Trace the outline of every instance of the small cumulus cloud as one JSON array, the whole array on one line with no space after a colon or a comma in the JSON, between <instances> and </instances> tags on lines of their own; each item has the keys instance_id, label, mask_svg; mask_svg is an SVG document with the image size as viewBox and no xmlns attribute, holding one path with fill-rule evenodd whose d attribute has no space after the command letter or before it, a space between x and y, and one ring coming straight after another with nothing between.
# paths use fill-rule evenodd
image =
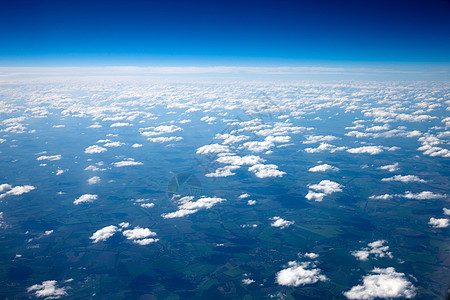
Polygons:
<instances>
[{"instance_id":1,"label":"small cumulus cloud","mask_svg":"<svg viewBox=\"0 0 450 300\"><path fill-rule=\"evenodd\" d=\"M85 194L81 196L73 201L74 204L77 205L81 204L82 203L88 203L93 202L93 201L98 199L98 195L92 194Z\"/></svg>"}]
</instances>

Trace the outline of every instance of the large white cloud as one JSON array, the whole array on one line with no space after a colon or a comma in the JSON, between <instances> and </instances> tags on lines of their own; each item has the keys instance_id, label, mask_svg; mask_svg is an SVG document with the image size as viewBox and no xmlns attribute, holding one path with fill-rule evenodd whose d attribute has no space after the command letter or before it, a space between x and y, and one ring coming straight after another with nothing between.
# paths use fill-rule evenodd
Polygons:
<instances>
[{"instance_id":1,"label":"large white cloud","mask_svg":"<svg viewBox=\"0 0 450 300\"><path fill-rule=\"evenodd\" d=\"M105 241L111 237L118 231L118 227L113 225L109 225L111 226L107 226L101 229L96 231L90 238L92 241L93 239L93 243L97 243L101 241Z\"/></svg>"},{"instance_id":2,"label":"large white cloud","mask_svg":"<svg viewBox=\"0 0 450 300\"><path fill-rule=\"evenodd\" d=\"M437 218L431 217L428 223L430 225L435 228L445 228L449 226L450 224L450 220L445 218Z\"/></svg>"},{"instance_id":3,"label":"large white cloud","mask_svg":"<svg viewBox=\"0 0 450 300\"><path fill-rule=\"evenodd\" d=\"M98 199L98 195L92 194L85 194L81 196L73 201L74 204L77 205L82 203L86 203L93 202L93 201Z\"/></svg>"},{"instance_id":4,"label":"large white cloud","mask_svg":"<svg viewBox=\"0 0 450 300\"><path fill-rule=\"evenodd\" d=\"M362 284L353 287L348 291L344 292L344 295L349 299L358 299L371 300L377 298L413 298L416 294L416 289L412 283L407 279L404 273L396 272L392 266L387 268L375 268L372 270L372 274L364 276Z\"/></svg>"},{"instance_id":5,"label":"large white cloud","mask_svg":"<svg viewBox=\"0 0 450 300\"><path fill-rule=\"evenodd\" d=\"M316 268L314 264L310 262L304 262L300 263L295 261L290 261L287 268L280 271L276 274L276 282L280 285L297 287L302 285L313 284L319 281L326 281L328 280L326 276L322 274L320 269Z\"/></svg>"},{"instance_id":6,"label":"large white cloud","mask_svg":"<svg viewBox=\"0 0 450 300\"><path fill-rule=\"evenodd\" d=\"M259 178L280 177L281 177L286 173L277 169L279 167L273 164L257 164L252 166L247 169L251 172L255 173L255 175Z\"/></svg>"},{"instance_id":7,"label":"large white cloud","mask_svg":"<svg viewBox=\"0 0 450 300\"><path fill-rule=\"evenodd\" d=\"M35 189L35 187L30 185L19 186L11 187L11 185L7 184L4 184L0 185L0 192L3 191L8 190L6 193L0 194L0 198L3 198L9 195L16 195L14 196L25 194L23 193L27 193Z\"/></svg>"},{"instance_id":8,"label":"large white cloud","mask_svg":"<svg viewBox=\"0 0 450 300\"><path fill-rule=\"evenodd\" d=\"M30 293L33 292L35 296L39 298L41 297L45 297L45 299L57 299L61 297L69 295L68 294L65 287L57 287L57 281L53 280L49 280L47 281L42 282L42 284L37 284L30 286L26 291Z\"/></svg>"}]
</instances>

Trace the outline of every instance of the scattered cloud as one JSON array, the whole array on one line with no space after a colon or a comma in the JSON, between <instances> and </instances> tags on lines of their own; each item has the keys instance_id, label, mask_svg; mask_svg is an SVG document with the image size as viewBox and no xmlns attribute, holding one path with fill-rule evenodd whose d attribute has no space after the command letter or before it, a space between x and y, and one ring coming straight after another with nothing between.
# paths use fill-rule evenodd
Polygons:
<instances>
[{"instance_id":1,"label":"scattered cloud","mask_svg":"<svg viewBox=\"0 0 450 300\"><path fill-rule=\"evenodd\" d=\"M359 260L363 261L367 261L370 255L372 255L376 257L377 258L382 258L386 257L393 258L392 254L389 250L389 246L385 245L383 245L387 242L384 240L379 240L368 244L368 247L363 248L360 250L352 251L351 254Z\"/></svg>"}]
</instances>

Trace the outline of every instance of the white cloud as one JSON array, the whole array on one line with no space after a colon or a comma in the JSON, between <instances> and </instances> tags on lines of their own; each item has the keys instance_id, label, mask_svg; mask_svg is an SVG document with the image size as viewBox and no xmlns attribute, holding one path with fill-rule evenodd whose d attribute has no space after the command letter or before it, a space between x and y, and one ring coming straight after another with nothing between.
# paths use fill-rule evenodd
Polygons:
<instances>
[{"instance_id":1,"label":"white cloud","mask_svg":"<svg viewBox=\"0 0 450 300\"><path fill-rule=\"evenodd\" d=\"M77 205L82 203L86 203L93 202L93 201L98 199L98 195L92 194L85 194L81 196L73 201L74 204Z\"/></svg>"},{"instance_id":2,"label":"white cloud","mask_svg":"<svg viewBox=\"0 0 450 300\"><path fill-rule=\"evenodd\" d=\"M313 200L317 202L321 202L326 194L324 193L318 193L310 190L305 197L307 199L311 201Z\"/></svg>"},{"instance_id":3,"label":"white cloud","mask_svg":"<svg viewBox=\"0 0 450 300\"><path fill-rule=\"evenodd\" d=\"M180 203L179 210L174 212L162 215L162 217L167 219L172 218L184 217L184 216L195 213L201 209L209 209L215 205L224 201L226 199L215 197L202 197L195 201L191 201L195 198L191 196L187 196L180 199L177 203Z\"/></svg>"},{"instance_id":4,"label":"white cloud","mask_svg":"<svg viewBox=\"0 0 450 300\"><path fill-rule=\"evenodd\" d=\"M393 198L394 196L395 195L387 194L382 194L384 195L379 195L377 196L373 195L369 197L369 199L376 200L389 200Z\"/></svg>"},{"instance_id":5,"label":"white cloud","mask_svg":"<svg viewBox=\"0 0 450 300\"><path fill-rule=\"evenodd\" d=\"M148 141L156 143L163 143L170 142L179 141L183 139L184 138L176 136L172 136L170 137L162 137L148 138Z\"/></svg>"},{"instance_id":6,"label":"white cloud","mask_svg":"<svg viewBox=\"0 0 450 300\"><path fill-rule=\"evenodd\" d=\"M155 204L153 203L144 203L140 205L141 207L146 208L150 208L154 207Z\"/></svg>"},{"instance_id":7,"label":"white cloud","mask_svg":"<svg viewBox=\"0 0 450 300\"><path fill-rule=\"evenodd\" d=\"M225 134L216 134L215 138L218 139L224 139L223 144L225 144L225 145L237 143L242 141L247 140L251 137L243 135L241 135L235 136L237 135Z\"/></svg>"},{"instance_id":8,"label":"white cloud","mask_svg":"<svg viewBox=\"0 0 450 300\"><path fill-rule=\"evenodd\" d=\"M413 298L416 294L416 289L411 282L406 279L405 274L396 272L394 268L391 267L387 268L374 268L371 275L367 275L363 277L363 284L352 287L349 291L344 292L344 295L349 299L358 299L371 300L377 298Z\"/></svg>"},{"instance_id":9,"label":"white cloud","mask_svg":"<svg viewBox=\"0 0 450 300\"><path fill-rule=\"evenodd\" d=\"M313 284L319 281L326 281L327 279L326 275L321 274L321 270L315 267L315 265L310 262L305 262L301 263L294 261L290 261L287 268L280 271L276 274L276 282L280 285L297 287L303 285L309 284Z\"/></svg>"},{"instance_id":10,"label":"white cloud","mask_svg":"<svg viewBox=\"0 0 450 300\"><path fill-rule=\"evenodd\" d=\"M304 141L303 140L303 144L310 144L320 142L328 142L339 139L339 138L336 137L331 135L324 136L320 135L315 136L313 135L307 135L306 138L308 140Z\"/></svg>"},{"instance_id":11,"label":"white cloud","mask_svg":"<svg viewBox=\"0 0 450 300\"><path fill-rule=\"evenodd\" d=\"M279 143L286 143L290 142L291 138L290 136L267 136L265 139L266 142Z\"/></svg>"},{"instance_id":12,"label":"white cloud","mask_svg":"<svg viewBox=\"0 0 450 300\"><path fill-rule=\"evenodd\" d=\"M362 261L367 261L369 256L372 254L373 255L377 258L382 258L386 257L393 258L392 254L389 250L389 246L385 245L383 245L387 242L384 240L379 240L368 244L368 247L362 248L361 250L353 251L350 253L358 259Z\"/></svg>"},{"instance_id":13,"label":"white cloud","mask_svg":"<svg viewBox=\"0 0 450 300\"><path fill-rule=\"evenodd\" d=\"M347 149L347 147L337 147L333 145L326 143L322 142L317 148L305 148L305 151L308 153L318 153L326 151L333 153L337 151L341 151Z\"/></svg>"},{"instance_id":14,"label":"white cloud","mask_svg":"<svg viewBox=\"0 0 450 300\"><path fill-rule=\"evenodd\" d=\"M395 164L380 166L379 169L384 170L386 170L390 172L394 172L400 169L398 168L399 164L397 163L393 163Z\"/></svg>"},{"instance_id":15,"label":"white cloud","mask_svg":"<svg viewBox=\"0 0 450 300\"><path fill-rule=\"evenodd\" d=\"M141 162L135 161L132 159L127 159L129 160L118 161L120 162L115 162L113 165L116 167L135 166L138 165L143 165L143 163Z\"/></svg>"},{"instance_id":16,"label":"white cloud","mask_svg":"<svg viewBox=\"0 0 450 300\"><path fill-rule=\"evenodd\" d=\"M296 222L294 221L289 221L285 220L278 216L276 216L270 219L273 221L271 224L272 227L278 227L282 229L286 228L294 224Z\"/></svg>"},{"instance_id":17,"label":"white cloud","mask_svg":"<svg viewBox=\"0 0 450 300\"><path fill-rule=\"evenodd\" d=\"M311 201L313 200L317 202L321 202L323 200L324 196L329 195L335 192L339 192L342 191L343 186L333 181L327 180L323 180L316 184L310 184L308 185L309 189L308 194L304 197Z\"/></svg>"},{"instance_id":18,"label":"white cloud","mask_svg":"<svg viewBox=\"0 0 450 300\"><path fill-rule=\"evenodd\" d=\"M136 143L131 146L134 148L139 148L143 146L144 145Z\"/></svg>"},{"instance_id":19,"label":"white cloud","mask_svg":"<svg viewBox=\"0 0 450 300\"><path fill-rule=\"evenodd\" d=\"M88 184L92 185L95 184L99 183L101 180L102 179L98 176L95 176L89 179L88 180Z\"/></svg>"},{"instance_id":20,"label":"white cloud","mask_svg":"<svg viewBox=\"0 0 450 300\"><path fill-rule=\"evenodd\" d=\"M409 191L405 192L405 194L399 196L401 196L408 199L415 199L422 200L439 199L447 197L445 196L447 195L443 194L434 193L430 191L425 191L418 193L413 193Z\"/></svg>"},{"instance_id":21,"label":"white cloud","mask_svg":"<svg viewBox=\"0 0 450 300\"><path fill-rule=\"evenodd\" d=\"M45 281L41 284L37 284L33 285L27 289L27 292L34 292L35 296L40 298L41 297L45 297L45 299L57 299L63 296L67 296L66 288L62 287L57 287L57 281L53 280L48 280L50 281Z\"/></svg>"},{"instance_id":22,"label":"white cloud","mask_svg":"<svg viewBox=\"0 0 450 300\"><path fill-rule=\"evenodd\" d=\"M124 122L116 122L118 123L114 123L109 126L111 127L126 127L133 126L132 124Z\"/></svg>"},{"instance_id":23,"label":"white cloud","mask_svg":"<svg viewBox=\"0 0 450 300\"><path fill-rule=\"evenodd\" d=\"M318 172L335 171L339 171L339 168L332 166L328 164L321 164L323 165L319 165L311 168L307 171L314 172Z\"/></svg>"},{"instance_id":24,"label":"white cloud","mask_svg":"<svg viewBox=\"0 0 450 300\"><path fill-rule=\"evenodd\" d=\"M315 253L306 253L302 256L312 259L315 259L319 257L319 255Z\"/></svg>"},{"instance_id":25,"label":"white cloud","mask_svg":"<svg viewBox=\"0 0 450 300\"><path fill-rule=\"evenodd\" d=\"M220 157L215 160L220 163L229 164L237 166L246 165L253 165L261 163L267 161L259 156L251 155L244 156L242 157L234 155L225 155Z\"/></svg>"},{"instance_id":26,"label":"white cloud","mask_svg":"<svg viewBox=\"0 0 450 300\"><path fill-rule=\"evenodd\" d=\"M95 232L95 233L89 238L93 240L93 243L97 243L101 241L105 241L116 233L118 230L117 226L111 225L109 226L107 226Z\"/></svg>"},{"instance_id":27,"label":"white cloud","mask_svg":"<svg viewBox=\"0 0 450 300\"><path fill-rule=\"evenodd\" d=\"M12 188L13 187L9 184L0 184L0 193L6 190L8 190Z\"/></svg>"},{"instance_id":28,"label":"white cloud","mask_svg":"<svg viewBox=\"0 0 450 300\"><path fill-rule=\"evenodd\" d=\"M135 239L142 239L156 236L156 233L147 228L142 228L138 226L133 229L123 231L122 235L123 234L127 239L137 240Z\"/></svg>"},{"instance_id":29,"label":"white cloud","mask_svg":"<svg viewBox=\"0 0 450 300\"><path fill-rule=\"evenodd\" d=\"M106 152L107 150L106 148L98 146L99 145L94 145L87 147L84 152L88 154L94 154Z\"/></svg>"},{"instance_id":30,"label":"white cloud","mask_svg":"<svg viewBox=\"0 0 450 300\"><path fill-rule=\"evenodd\" d=\"M239 196L240 199L244 199L249 197L251 196L247 193L244 193Z\"/></svg>"},{"instance_id":31,"label":"white cloud","mask_svg":"<svg viewBox=\"0 0 450 300\"><path fill-rule=\"evenodd\" d=\"M35 189L35 187L30 185L19 186L11 187L11 185L7 184L4 184L0 185L0 192L3 191L8 190L6 193L0 194L0 198L3 198L9 195L16 195L14 196L25 194L23 193L27 193Z\"/></svg>"},{"instance_id":32,"label":"white cloud","mask_svg":"<svg viewBox=\"0 0 450 300\"><path fill-rule=\"evenodd\" d=\"M450 215L450 209L444 208L443 207L443 211L444 215Z\"/></svg>"},{"instance_id":33,"label":"white cloud","mask_svg":"<svg viewBox=\"0 0 450 300\"><path fill-rule=\"evenodd\" d=\"M242 280L242 283L245 285L249 285L253 283L254 283L256 282L252 279L251 279L246 278Z\"/></svg>"},{"instance_id":34,"label":"white cloud","mask_svg":"<svg viewBox=\"0 0 450 300\"><path fill-rule=\"evenodd\" d=\"M152 243L160 241L158 240L160 239L148 238L144 238L146 239L134 240L133 243L144 246L145 245L151 244Z\"/></svg>"},{"instance_id":35,"label":"white cloud","mask_svg":"<svg viewBox=\"0 0 450 300\"><path fill-rule=\"evenodd\" d=\"M241 168L238 166L226 166L221 168L216 169L214 173L209 173L205 174L205 176L210 177L226 177L231 176L236 174L231 171Z\"/></svg>"},{"instance_id":36,"label":"white cloud","mask_svg":"<svg viewBox=\"0 0 450 300\"><path fill-rule=\"evenodd\" d=\"M329 194L342 191L342 188L343 186L336 182L328 180L323 180L316 184L312 184L308 185L309 188L316 191L322 192L328 195Z\"/></svg>"},{"instance_id":37,"label":"white cloud","mask_svg":"<svg viewBox=\"0 0 450 300\"><path fill-rule=\"evenodd\" d=\"M449 226L450 224L450 220L445 218L440 218L440 219L431 217L428 223L428 224L432 226L434 228L445 228Z\"/></svg>"},{"instance_id":38,"label":"white cloud","mask_svg":"<svg viewBox=\"0 0 450 300\"><path fill-rule=\"evenodd\" d=\"M59 160L63 157L60 155L55 155L51 156L40 156L36 159L40 161L41 160L47 160L54 161Z\"/></svg>"},{"instance_id":39,"label":"white cloud","mask_svg":"<svg viewBox=\"0 0 450 300\"><path fill-rule=\"evenodd\" d=\"M163 214L162 217L168 219L172 218L176 218L183 217L190 214L196 213L199 210L193 210L181 209L177 211L171 213Z\"/></svg>"},{"instance_id":40,"label":"white cloud","mask_svg":"<svg viewBox=\"0 0 450 300\"><path fill-rule=\"evenodd\" d=\"M394 175L396 176L381 179L381 180L386 182L393 181L398 181L406 183L415 182L426 182L426 181L414 175Z\"/></svg>"},{"instance_id":41,"label":"white cloud","mask_svg":"<svg viewBox=\"0 0 450 300\"><path fill-rule=\"evenodd\" d=\"M347 152L355 154L358 153L366 153L372 155L378 154L384 151L383 150L380 146L362 146L364 147L353 148L347 149Z\"/></svg>"},{"instance_id":42,"label":"white cloud","mask_svg":"<svg viewBox=\"0 0 450 300\"><path fill-rule=\"evenodd\" d=\"M119 147L123 145L124 145L124 143L116 141L117 142L112 142L106 143L105 142L104 147Z\"/></svg>"},{"instance_id":43,"label":"white cloud","mask_svg":"<svg viewBox=\"0 0 450 300\"><path fill-rule=\"evenodd\" d=\"M273 142L265 141L260 142L256 141L252 141L250 142L246 142L242 145L245 147L250 151L253 152L261 152L269 149L275 146Z\"/></svg>"},{"instance_id":44,"label":"white cloud","mask_svg":"<svg viewBox=\"0 0 450 300\"><path fill-rule=\"evenodd\" d=\"M200 119L200 120L211 124L211 123L217 119L218 118L214 117L205 116Z\"/></svg>"},{"instance_id":45,"label":"white cloud","mask_svg":"<svg viewBox=\"0 0 450 300\"><path fill-rule=\"evenodd\" d=\"M255 173L255 175L259 178L277 177L281 177L286 173L277 169L279 167L273 164L257 164L252 166L247 169L251 172Z\"/></svg>"},{"instance_id":46,"label":"white cloud","mask_svg":"<svg viewBox=\"0 0 450 300\"><path fill-rule=\"evenodd\" d=\"M182 131L183 129L178 126L174 125L159 125L161 126L146 128L140 130L153 130L151 131L145 131L141 133L142 135L147 137L160 135L165 134L174 133L172 132Z\"/></svg>"},{"instance_id":47,"label":"white cloud","mask_svg":"<svg viewBox=\"0 0 450 300\"><path fill-rule=\"evenodd\" d=\"M216 143L217 144L210 144L199 147L196 152L198 154L202 154L204 155L212 153L216 153L229 152L230 150L228 146L221 145Z\"/></svg>"}]
</instances>

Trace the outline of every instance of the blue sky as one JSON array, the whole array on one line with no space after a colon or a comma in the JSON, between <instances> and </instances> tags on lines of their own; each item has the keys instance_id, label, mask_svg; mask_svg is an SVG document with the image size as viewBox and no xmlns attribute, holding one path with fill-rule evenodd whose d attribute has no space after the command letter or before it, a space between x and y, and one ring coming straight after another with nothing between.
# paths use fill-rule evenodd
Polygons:
<instances>
[{"instance_id":1,"label":"blue sky","mask_svg":"<svg viewBox=\"0 0 450 300\"><path fill-rule=\"evenodd\" d=\"M269 66L353 64L406 63L439 65L450 63L450 2L445 0L403 1L337 0L293 1L172 1L124 1L44 0L34 1L2 1L0 8L0 66L96 66L121 65L155 66L186 65L224 65Z\"/></svg>"}]
</instances>

